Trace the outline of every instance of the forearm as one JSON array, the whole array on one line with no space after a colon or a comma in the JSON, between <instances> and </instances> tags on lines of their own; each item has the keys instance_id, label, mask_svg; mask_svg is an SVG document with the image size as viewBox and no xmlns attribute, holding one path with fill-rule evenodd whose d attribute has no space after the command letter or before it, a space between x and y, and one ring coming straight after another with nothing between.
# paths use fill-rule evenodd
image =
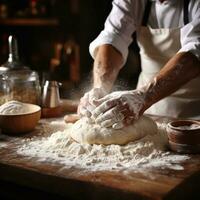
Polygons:
<instances>
[{"instance_id":1,"label":"forearm","mask_svg":"<svg viewBox=\"0 0 200 200\"><path fill-rule=\"evenodd\" d=\"M200 74L200 63L198 59L192 54L188 52L182 52L184 53L179 53L174 56L163 68L146 87L143 88L145 92L145 109L149 108L149 107L163 98L171 94L177 90L189 81L196 77Z\"/></svg>"},{"instance_id":2,"label":"forearm","mask_svg":"<svg viewBox=\"0 0 200 200\"><path fill-rule=\"evenodd\" d=\"M93 74L93 87L102 88L107 92L111 92L110 91L113 85L122 66L123 61L122 56L112 45L103 45L99 47L97 51L94 63Z\"/></svg>"}]
</instances>

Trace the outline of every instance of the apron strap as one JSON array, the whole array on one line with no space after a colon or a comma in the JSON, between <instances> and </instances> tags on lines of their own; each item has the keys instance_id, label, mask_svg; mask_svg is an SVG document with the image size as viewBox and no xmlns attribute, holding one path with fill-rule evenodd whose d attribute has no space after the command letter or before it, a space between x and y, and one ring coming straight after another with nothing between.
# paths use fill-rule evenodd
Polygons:
<instances>
[{"instance_id":1,"label":"apron strap","mask_svg":"<svg viewBox=\"0 0 200 200\"><path fill-rule=\"evenodd\" d=\"M189 22L189 6L190 0L184 0L184 25L188 24Z\"/></svg>"},{"instance_id":2,"label":"apron strap","mask_svg":"<svg viewBox=\"0 0 200 200\"><path fill-rule=\"evenodd\" d=\"M147 0L147 2L145 8L143 17L142 22L142 26L147 26L147 24L149 17L151 9L152 1Z\"/></svg>"},{"instance_id":3,"label":"apron strap","mask_svg":"<svg viewBox=\"0 0 200 200\"><path fill-rule=\"evenodd\" d=\"M145 8L143 17L142 22L142 26L147 26L148 21L151 9L152 1L147 0L147 2ZM189 6L190 0L184 0L184 11L183 9L184 13L184 17L183 15L184 19L183 19L184 21L184 25L188 24L189 22Z\"/></svg>"}]
</instances>

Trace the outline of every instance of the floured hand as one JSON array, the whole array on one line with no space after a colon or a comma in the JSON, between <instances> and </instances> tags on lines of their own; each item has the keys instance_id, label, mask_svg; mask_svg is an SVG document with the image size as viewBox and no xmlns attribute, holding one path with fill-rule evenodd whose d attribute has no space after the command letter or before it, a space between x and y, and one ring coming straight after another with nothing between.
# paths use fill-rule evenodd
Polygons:
<instances>
[{"instance_id":1,"label":"floured hand","mask_svg":"<svg viewBox=\"0 0 200 200\"><path fill-rule=\"evenodd\" d=\"M94 88L92 89L88 92L84 94L84 96L80 99L80 103L78 107L78 114L80 117L84 116L88 117L92 117L91 116L92 111L97 107L93 104L94 101L99 99L105 96L106 94L106 92L101 88Z\"/></svg>"},{"instance_id":2,"label":"floured hand","mask_svg":"<svg viewBox=\"0 0 200 200\"><path fill-rule=\"evenodd\" d=\"M97 106L92 112L92 116L95 120L96 123L101 124L101 126L106 127L111 127L115 129L120 129L127 125L128 125L132 124L134 120L139 118L139 116L143 114L144 110L144 93L139 90L135 90L131 91L119 91L109 94L102 98L98 100L93 101L93 103Z\"/></svg>"}]
</instances>

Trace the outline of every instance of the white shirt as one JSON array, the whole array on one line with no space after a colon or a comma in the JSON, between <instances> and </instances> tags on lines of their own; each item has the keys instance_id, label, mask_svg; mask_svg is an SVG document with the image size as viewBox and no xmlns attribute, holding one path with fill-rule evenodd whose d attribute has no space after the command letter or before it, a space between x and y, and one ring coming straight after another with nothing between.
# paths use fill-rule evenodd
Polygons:
<instances>
[{"instance_id":1,"label":"white shirt","mask_svg":"<svg viewBox=\"0 0 200 200\"><path fill-rule=\"evenodd\" d=\"M132 41L132 33L136 31L141 26L141 22L143 17L145 7L147 0L113 0L113 7L105 23L104 29L95 40L91 43L89 48L91 56L94 58L97 47L104 44L110 44L114 46L122 55L125 63L127 58L128 52L128 47ZM200 0L191 0L189 6L189 21L190 23L184 26L183 17L183 0L167 0L162 3L158 0L150 0L153 1L149 18L148 25L152 28L174 28L181 27L181 48L178 52L192 52L200 60Z\"/></svg>"}]
</instances>

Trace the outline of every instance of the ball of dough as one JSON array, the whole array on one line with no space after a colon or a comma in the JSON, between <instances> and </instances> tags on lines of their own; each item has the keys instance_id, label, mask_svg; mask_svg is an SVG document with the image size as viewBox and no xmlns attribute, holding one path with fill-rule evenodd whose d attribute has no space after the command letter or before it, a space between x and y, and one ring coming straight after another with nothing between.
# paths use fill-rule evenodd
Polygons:
<instances>
[{"instance_id":1,"label":"ball of dough","mask_svg":"<svg viewBox=\"0 0 200 200\"><path fill-rule=\"evenodd\" d=\"M102 127L98 124L92 123L88 118L84 117L77 121L72 127L70 133L71 137L76 141L80 143L91 144L106 144L104 145L113 144L118 144L122 145L141 138L147 135L152 135L157 133L157 126L155 122L150 118L145 116L143 116L133 124L118 130L116 130L112 128L108 128Z\"/></svg>"}]
</instances>

